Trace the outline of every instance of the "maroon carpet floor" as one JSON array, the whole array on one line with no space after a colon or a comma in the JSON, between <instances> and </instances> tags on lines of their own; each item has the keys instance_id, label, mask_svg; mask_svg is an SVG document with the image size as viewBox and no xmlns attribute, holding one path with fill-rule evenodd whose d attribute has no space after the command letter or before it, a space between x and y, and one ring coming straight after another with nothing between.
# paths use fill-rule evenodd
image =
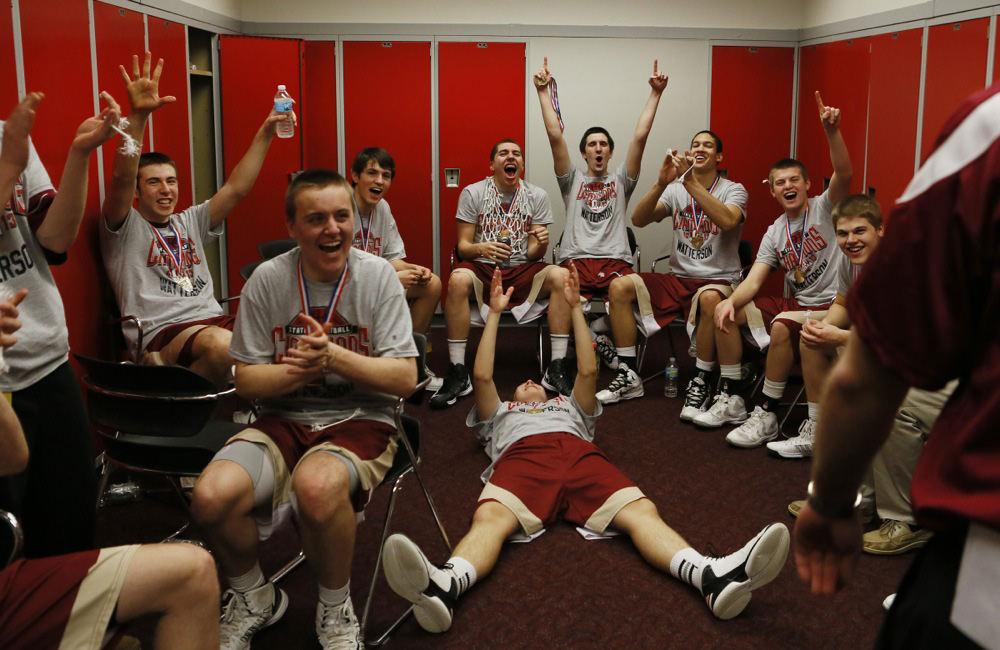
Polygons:
<instances>
[{"instance_id":1,"label":"maroon carpet floor","mask_svg":"<svg viewBox=\"0 0 1000 650\"><path fill-rule=\"evenodd\" d=\"M861 558L854 582L834 597L814 597L797 579L791 557L777 580L755 593L746 611L731 622L716 621L696 591L646 565L626 537L607 541L584 541L569 524L559 523L530 544L507 544L495 571L460 600L452 629L443 635L428 635L410 618L390 639L390 648L537 648L548 647L729 648L855 648L872 646L882 618L881 602L896 586L913 556ZM720 555L736 550L767 523L778 521L792 527L786 504L805 495L809 462L777 460L761 449L743 450L726 445L724 430L704 431L678 421L682 398L664 399L661 375L645 382L646 397L607 407L598 424L596 443L656 503L663 518L702 553ZM424 404L407 409L422 422L422 471L454 545L467 529L481 485L478 476L489 462L463 421L473 402L469 395L448 411L434 411ZM183 514L167 505L168 498L150 494L140 503L106 507L99 515L102 545L159 539L184 519ZM313 627L317 587L306 564L280 583L292 599L283 621L257 635L253 648L282 650L317 647ZM534 328L504 328L499 337L497 383L503 398L527 377L538 379ZM360 617L374 561L389 489L378 490L359 529L352 580L354 607ZM447 558L413 477L407 478L391 528L415 539L436 562ZM370 626L382 630L405 607L380 577ZM274 569L299 550L293 531L286 531L264 545L264 570ZM665 365L666 338L655 337L642 374L650 375ZM443 330L434 330L430 367L443 372L447 356ZM682 353L682 384L691 374L691 363L677 333L677 347ZM151 626L139 624L131 632L151 647ZM796 409L784 430L792 436L805 410ZM611 373L602 369L599 387L610 381ZM474 357L475 332L468 357Z\"/></svg>"}]
</instances>

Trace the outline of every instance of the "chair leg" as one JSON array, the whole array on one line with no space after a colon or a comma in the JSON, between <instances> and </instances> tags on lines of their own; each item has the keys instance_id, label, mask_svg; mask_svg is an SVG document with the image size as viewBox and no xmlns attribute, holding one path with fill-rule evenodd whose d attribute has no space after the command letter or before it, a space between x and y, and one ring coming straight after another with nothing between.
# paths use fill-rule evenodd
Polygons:
<instances>
[{"instance_id":1,"label":"chair leg","mask_svg":"<svg viewBox=\"0 0 1000 650\"><path fill-rule=\"evenodd\" d=\"M538 359L540 375L544 375L545 370L544 355L544 346L543 319L540 319L538 326L537 358Z\"/></svg>"},{"instance_id":2,"label":"chair leg","mask_svg":"<svg viewBox=\"0 0 1000 650\"><path fill-rule=\"evenodd\" d=\"M367 596L361 618L361 638L365 645L383 645L391 633L408 617L412 610L412 606L407 609L379 638L370 642L367 637L367 627L375 590L381 566L384 545L389 533L389 527L394 510L397 497L402 488L402 482L408 471L398 477L393 485L388 502L381 536Z\"/></svg>"},{"instance_id":3,"label":"chair leg","mask_svg":"<svg viewBox=\"0 0 1000 650\"><path fill-rule=\"evenodd\" d=\"M96 508L99 510L105 506L105 499L104 497L111 471L111 463L109 458L105 452L100 453L101 472L99 480L98 493Z\"/></svg>"},{"instance_id":4,"label":"chair leg","mask_svg":"<svg viewBox=\"0 0 1000 650\"><path fill-rule=\"evenodd\" d=\"M273 574L269 578L270 582L275 583L275 584L286 576L301 564L305 559L304 551L300 551L296 556Z\"/></svg>"},{"instance_id":5,"label":"chair leg","mask_svg":"<svg viewBox=\"0 0 1000 650\"><path fill-rule=\"evenodd\" d=\"M418 460L412 464L412 470L417 479L418 483L444 542L450 554L452 547L444 527L429 492L426 488L419 469L420 462L414 451L406 435L401 435L399 439L411 459L417 458Z\"/></svg>"},{"instance_id":6,"label":"chair leg","mask_svg":"<svg viewBox=\"0 0 1000 650\"><path fill-rule=\"evenodd\" d=\"M779 427L783 429L786 422L790 416L794 408L799 405L800 400L805 391L804 383L803 385L798 391L786 410L785 414L780 423Z\"/></svg>"}]
</instances>

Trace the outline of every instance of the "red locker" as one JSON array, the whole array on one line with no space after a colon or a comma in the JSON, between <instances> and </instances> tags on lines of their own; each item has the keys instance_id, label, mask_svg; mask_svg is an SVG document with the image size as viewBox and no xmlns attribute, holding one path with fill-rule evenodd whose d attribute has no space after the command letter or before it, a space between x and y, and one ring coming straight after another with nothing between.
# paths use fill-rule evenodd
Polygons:
<instances>
[{"instance_id":1,"label":"red locker","mask_svg":"<svg viewBox=\"0 0 1000 650\"><path fill-rule=\"evenodd\" d=\"M742 183L749 194L746 222L742 237L751 242L756 253L762 235L780 211L764 180L774 162L789 155L794 71L794 48L715 46L712 50L711 111L710 127L723 141L724 147L721 168L727 170L729 179ZM782 278L773 273L761 291L770 294L781 294Z\"/></svg>"},{"instance_id":2,"label":"red locker","mask_svg":"<svg viewBox=\"0 0 1000 650\"><path fill-rule=\"evenodd\" d=\"M189 96L189 85L187 69L187 45L186 26L149 15L147 22L149 49L154 56L165 60L159 84L164 94L174 95L177 101L156 111L152 117L152 147L172 158L176 162L179 186L178 210L186 209L194 202L194 189L192 183Z\"/></svg>"},{"instance_id":3,"label":"red locker","mask_svg":"<svg viewBox=\"0 0 1000 650\"><path fill-rule=\"evenodd\" d=\"M297 101L301 96L300 69L301 57L299 40L222 35L220 39L220 64L224 169L226 178L243 156L256 132L271 110L277 85L282 83ZM238 271L242 266L259 258L256 248L259 242L288 237L283 208L289 173L302 169L301 130L297 129L292 139L274 139L252 191L229 216L226 231L229 289L231 295L237 294L244 285Z\"/></svg>"},{"instance_id":4,"label":"red locker","mask_svg":"<svg viewBox=\"0 0 1000 650\"><path fill-rule=\"evenodd\" d=\"M306 168L321 167L332 169L338 169L337 150L336 42L314 41L305 41L304 46L303 69L303 89L300 104L300 122L305 135L303 139L303 156Z\"/></svg>"},{"instance_id":5,"label":"red locker","mask_svg":"<svg viewBox=\"0 0 1000 650\"><path fill-rule=\"evenodd\" d=\"M363 148L374 146L385 148L393 156L396 166L396 175L386 198L390 205L406 248L408 261L432 268L432 223L433 217L431 187L431 93L430 42L344 42L344 106L346 174L350 178L350 167L356 154ZM382 83L377 79L387 74L393 83Z\"/></svg>"},{"instance_id":6,"label":"red locker","mask_svg":"<svg viewBox=\"0 0 1000 650\"><path fill-rule=\"evenodd\" d=\"M494 144L502 138L513 138L525 146L525 44L498 42L443 42L438 44L439 96L439 147L441 168L439 169L441 270L444 282L449 274L450 256L457 240L455 217L460 188L491 175L490 152ZM444 185L444 168L460 168L460 187L449 188ZM484 70L489 70L489 83L469 83L470 79L481 79ZM526 165L548 165L547 161L530 161L526 159Z\"/></svg>"},{"instance_id":7,"label":"red locker","mask_svg":"<svg viewBox=\"0 0 1000 650\"><path fill-rule=\"evenodd\" d=\"M33 142L54 184L58 186L68 149L78 124L94 113L95 90L92 83L88 4L79 0L50 0L42 2L20 2L20 14L26 83L28 89L43 91L46 97L39 109L32 133ZM63 299L68 323L70 344L74 351L94 355L109 353L104 343L108 339L103 306L111 303L110 291L104 278L97 242L97 228L99 224L99 199L96 154L91 157L87 200L84 220L66 263L52 269ZM123 100L119 91L115 97Z\"/></svg>"},{"instance_id":8,"label":"red locker","mask_svg":"<svg viewBox=\"0 0 1000 650\"><path fill-rule=\"evenodd\" d=\"M13 36L12 8L0 8L0 118L6 117L18 100L15 54Z\"/></svg>"},{"instance_id":9,"label":"red locker","mask_svg":"<svg viewBox=\"0 0 1000 650\"><path fill-rule=\"evenodd\" d=\"M985 85L988 48L988 17L972 20L933 26L929 29L925 85L921 149L921 162L926 159L944 123L965 97Z\"/></svg>"},{"instance_id":10,"label":"red locker","mask_svg":"<svg viewBox=\"0 0 1000 650\"><path fill-rule=\"evenodd\" d=\"M922 28L871 37L871 76L869 92L869 114L866 192L873 189L885 215L889 213L896 198L901 195L913 174L915 161L922 39Z\"/></svg>"},{"instance_id":11,"label":"red locker","mask_svg":"<svg viewBox=\"0 0 1000 650\"><path fill-rule=\"evenodd\" d=\"M818 90L826 104L840 108L842 112L841 130L852 160L854 173L851 191L860 192L863 188L866 120L868 99L869 67L868 38L852 39L803 48L800 62L796 157L805 164L812 183L811 192L819 194L823 188L824 178L829 178L832 173L828 144L820 122L814 93Z\"/></svg>"},{"instance_id":12,"label":"red locker","mask_svg":"<svg viewBox=\"0 0 1000 650\"><path fill-rule=\"evenodd\" d=\"M996 47L1000 42L1000 21L998 21L994 35L994 62L992 80L994 82L1000 80L1000 47Z\"/></svg>"}]
</instances>

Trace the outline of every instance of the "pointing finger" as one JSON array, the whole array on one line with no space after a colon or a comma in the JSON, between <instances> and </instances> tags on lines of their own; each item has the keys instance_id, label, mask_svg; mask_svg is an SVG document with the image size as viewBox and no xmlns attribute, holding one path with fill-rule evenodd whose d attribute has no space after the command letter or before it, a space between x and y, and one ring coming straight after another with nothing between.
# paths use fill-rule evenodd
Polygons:
<instances>
[{"instance_id":1,"label":"pointing finger","mask_svg":"<svg viewBox=\"0 0 1000 650\"><path fill-rule=\"evenodd\" d=\"M816 100L817 106L821 114L824 112L825 106L821 97L820 91L816 90L814 94Z\"/></svg>"}]
</instances>

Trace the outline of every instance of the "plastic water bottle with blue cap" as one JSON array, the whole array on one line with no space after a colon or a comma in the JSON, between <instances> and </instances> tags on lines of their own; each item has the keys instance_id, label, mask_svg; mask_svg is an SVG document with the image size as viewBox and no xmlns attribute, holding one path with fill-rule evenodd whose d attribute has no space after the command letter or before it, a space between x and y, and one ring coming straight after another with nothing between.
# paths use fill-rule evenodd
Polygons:
<instances>
[{"instance_id":1,"label":"plastic water bottle with blue cap","mask_svg":"<svg viewBox=\"0 0 1000 650\"><path fill-rule=\"evenodd\" d=\"M276 135L280 138L293 138L295 128L292 116L292 108L294 101L287 91L285 85L279 83L274 100L274 107L275 113L288 115L285 120L278 122L276 129Z\"/></svg>"}]
</instances>

